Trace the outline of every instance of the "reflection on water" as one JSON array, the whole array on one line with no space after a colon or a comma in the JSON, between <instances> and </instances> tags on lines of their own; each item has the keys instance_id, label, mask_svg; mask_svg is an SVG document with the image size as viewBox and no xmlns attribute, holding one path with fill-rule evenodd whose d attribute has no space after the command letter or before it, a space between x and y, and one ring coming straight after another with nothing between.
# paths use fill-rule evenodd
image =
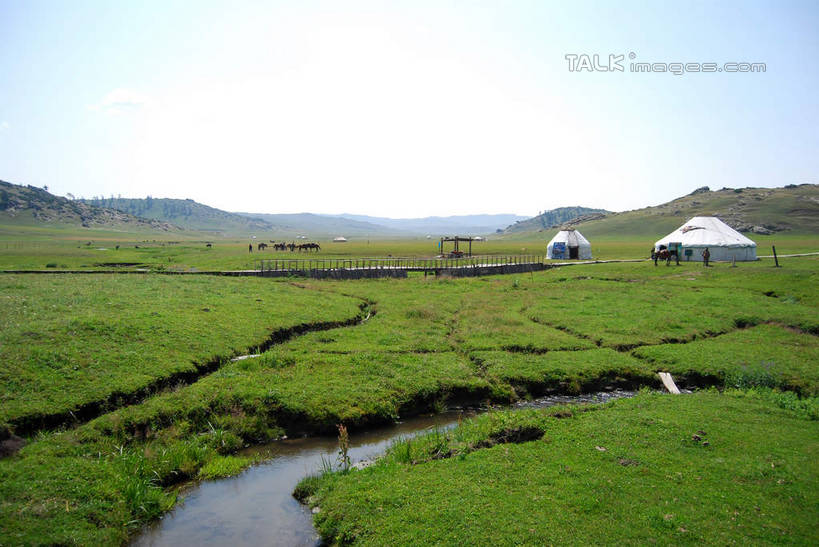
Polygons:
<instances>
[{"instance_id":1,"label":"reflection on water","mask_svg":"<svg viewBox=\"0 0 819 547\"><path fill-rule=\"evenodd\" d=\"M135 546L194 545L228 545L232 547L266 545L316 545L319 539L312 525L312 516L309 509L303 506L292 497L292 491L301 478L319 470L323 459L335 462L338 448L337 438L321 437L278 441L252 450L269 455L269 460L252 467L235 477L194 484L180 494L185 500L162 519L149 527L131 543ZM373 458L383 452L397 438L415 435L435 427L448 428L455 425L461 412L454 411L429 417L414 417L393 426L351 434L349 454L353 463ZM539 407L565 403L598 402L626 396L633 396L633 392L616 391L574 397L560 396L547 397L518 405Z\"/></svg>"}]
</instances>

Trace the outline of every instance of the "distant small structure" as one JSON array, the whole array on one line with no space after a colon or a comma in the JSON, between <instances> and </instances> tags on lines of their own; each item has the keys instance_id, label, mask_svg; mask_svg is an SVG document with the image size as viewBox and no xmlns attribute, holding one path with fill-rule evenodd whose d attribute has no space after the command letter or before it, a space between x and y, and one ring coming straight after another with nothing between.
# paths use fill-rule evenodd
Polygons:
<instances>
[{"instance_id":1,"label":"distant small structure","mask_svg":"<svg viewBox=\"0 0 819 547\"><path fill-rule=\"evenodd\" d=\"M550 241L547 246L547 258L552 259L580 259L587 260L592 258L591 247L590 242L578 231L573 228L567 228L558 232Z\"/></svg>"},{"instance_id":2,"label":"distant small structure","mask_svg":"<svg viewBox=\"0 0 819 547\"><path fill-rule=\"evenodd\" d=\"M333 239L333 242L338 243L346 242L348 241L347 238L346 238L342 236L338 236Z\"/></svg>"},{"instance_id":3,"label":"distant small structure","mask_svg":"<svg viewBox=\"0 0 819 547\"><path fill-rule=\"evenodd\" d=\"M465 256L472 257L472 241L482 241L482 239L470 237L456 236L454 237L441 237L439 244L439 249L442 256L446 256L450 258L459 258ZM444 252L444 242L454 242L454 250L448 253ZM468 242L468 251L466 254L459 249L459 242Z\"/></svg>"}]
</instances>

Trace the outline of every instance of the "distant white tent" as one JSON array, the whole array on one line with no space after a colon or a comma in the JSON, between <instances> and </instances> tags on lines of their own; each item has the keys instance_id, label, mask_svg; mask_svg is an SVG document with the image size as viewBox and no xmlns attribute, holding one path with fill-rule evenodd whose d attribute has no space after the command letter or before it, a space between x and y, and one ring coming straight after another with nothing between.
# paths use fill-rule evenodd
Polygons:
<instances>
[{"instance_id":1,"label":"distant white tent","mask_svg":"<svg viewBox=\"0 0 819 547\"><path fill-rule=\"evenodd\" d=\"M655 243L655 250L659 251L663 247L673 250L678 247L680 261L703 261L702 254L705 248L709 249L711 261L749 261L756 260L756 243L733 229L716 217L693 217L681 227Z\"/></svg>"},{"instance_id":2,"label":"distant white tent","mask_svg":"<svg viewBox=\"0 0 819 547\"><path fill-rule=\"evenodd\" d=\"M347 242L347 240L346 238L342 236L339 236L335 238L334 237L333 242Z\"/></svg>"},{"instance_id":3,"label":"distant white tent","mask_svg":"<svg viewBox=\"0 0 819 547\"><path fill-rule=\"evenodd\" d=\"M557 233L547 245L547 258L554 259L592 259L591 246L588 240L577 230L571 228L566 230L562 230Z\"/></svg>"}]
</instances>

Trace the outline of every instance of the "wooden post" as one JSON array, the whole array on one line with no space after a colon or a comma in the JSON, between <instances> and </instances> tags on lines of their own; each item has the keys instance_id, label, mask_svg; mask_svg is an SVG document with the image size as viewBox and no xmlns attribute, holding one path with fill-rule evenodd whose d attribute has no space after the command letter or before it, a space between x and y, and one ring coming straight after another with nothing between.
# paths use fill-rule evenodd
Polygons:
<instances>
[{"instance_id":1,"label":"wooden post","mask_svg":"<svg viewBox=\"0 0 819 547\"><path fill-rule=\"evenodd\" d=\"M780 267L777 256L775 246L772 245L772 248L775 261L775 267Z\"/></svg>"}]
</instances>

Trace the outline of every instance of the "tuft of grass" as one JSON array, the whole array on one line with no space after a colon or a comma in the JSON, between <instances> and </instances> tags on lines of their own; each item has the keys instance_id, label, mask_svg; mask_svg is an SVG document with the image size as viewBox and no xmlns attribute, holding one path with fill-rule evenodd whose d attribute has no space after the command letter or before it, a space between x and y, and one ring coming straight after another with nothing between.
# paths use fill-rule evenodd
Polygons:
<instances>
[{"instance_id":1,"label":"tuft of grass","mask_svg":"<svg viewBox=\"0 0 819 547\"><path fill-rule=\"evenodd\" d=\"M321 482L321 475L308 475L299 481L292 494L294 498L303 503L306 503L309 498L315 494Z\"/></svg>"},{"instance_id":2,"label":"tuft of grass","mask_svg":"<svg viewBox=\"0 0 819 547\"><path fill-rule=\"evenodd\" d=\"M236 475L253 463L253 459L239 456L217 456L210 460L199 470L198 475L199 479L209 479L224 478Z\"/></svg>"},{"instance_id":3,"label":"tuft of grass","mask_svg":"<svg viewBox=\"0 0 819 547\"><path fill-rule=\"evenodd\" d=\"M741 367L730 372L725 375L725 388L745 389L762 387L767 388L771 388L776 387L779 383L773 371L775 364L772 362L763 362L757 365L742 365Z\"/></svg>"}]
</instances>

